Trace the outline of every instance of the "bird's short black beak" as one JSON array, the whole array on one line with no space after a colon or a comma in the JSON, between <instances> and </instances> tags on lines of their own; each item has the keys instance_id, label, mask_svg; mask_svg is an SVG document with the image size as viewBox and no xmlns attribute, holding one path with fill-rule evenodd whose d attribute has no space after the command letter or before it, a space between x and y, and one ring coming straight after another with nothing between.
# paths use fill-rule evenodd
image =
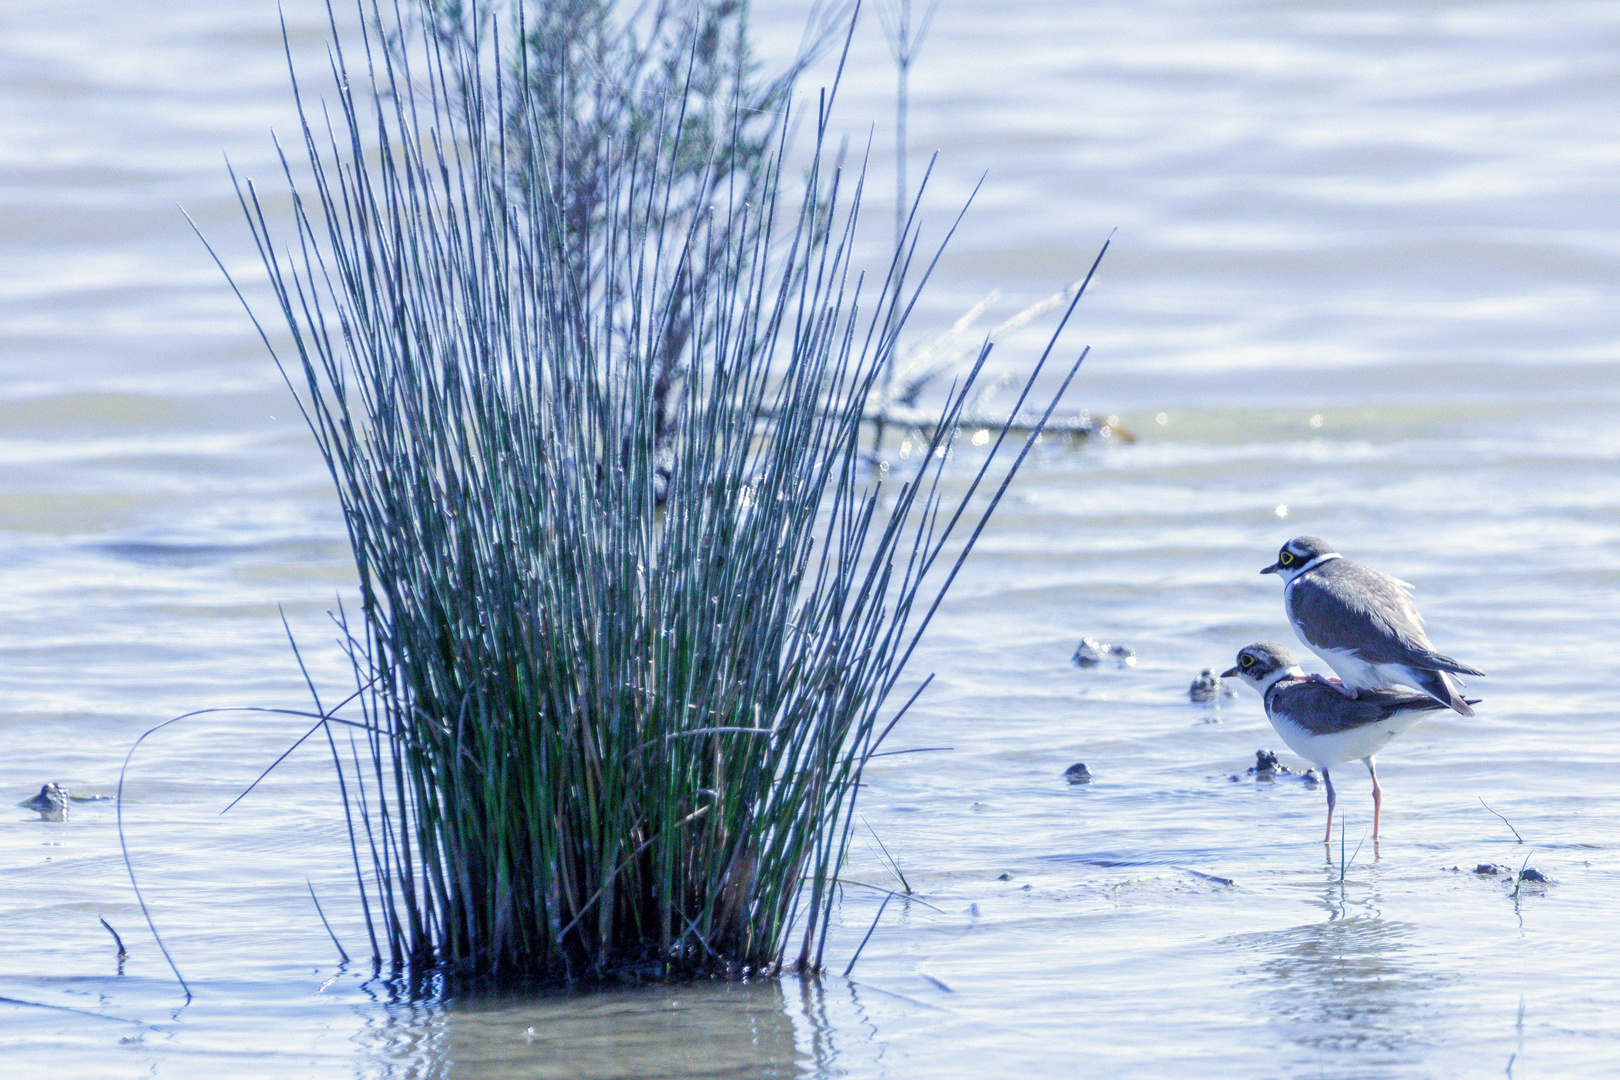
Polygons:
<instances>
[{"instance_id":1,"label":"bird's short black beak","mask_svg":"<svg viewBox=\"0 0 1620 1080\"><path fill-rule=\"evenodd\" d=\"M1220 674L1222 678L1230 678L1240 675L1239 667L1235 666Z\"/></svg>"},{"instance_id":2,"label":"bird's short black beak","mask_svg":"<svg viewBox=\"0 0 1620 1080\"><path fill-rule=\"evenodd\" d=\"M1275 563L1267 567L1263 568L1259 571L1262 574L1266 574L1277 573L1280 568L1278 564Z\"/></svg>"}]
</instances>

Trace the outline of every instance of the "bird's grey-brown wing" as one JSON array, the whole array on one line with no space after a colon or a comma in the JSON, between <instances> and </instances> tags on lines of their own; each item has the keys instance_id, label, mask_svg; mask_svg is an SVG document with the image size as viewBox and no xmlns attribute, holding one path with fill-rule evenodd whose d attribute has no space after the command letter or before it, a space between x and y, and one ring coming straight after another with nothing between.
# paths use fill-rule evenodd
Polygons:
<instances>
[{"instance_id":1,"label":"bird's grey-brown wing","mask_svg":"<svg viewBox=\"0 0 1620 1080\"><path fill-rule=\"evenodd\" d=\"M1401 581L1378 571L1342 559L1333 560L1307 573L1288 590L1289 614L1306 642L1315 648L1349 650L1368 663L1410 663L1437 656L1424 631L1421 617Z\"/></svg>"},{"instance_id":2,"label":"bird's grey-brown wing","mask_svg":"<svg viewBox=\"0 0 1620 1080\"><path fill-rule=\"evenodd\" d=\"M1307 573L1288 592L1289 614L1305 640L1317 649L1350 649L1365 662L1409 664L1413 667L1483 677L1485 672L1436 651L1424 632L1422 618L1408 593L1409 586L1394 577L1343 559L1332 560Z\"/></svg>"},{"instance_id":3,"label":"bird's grey-brown wing","mask_svg":"<svg viewBox=\"0 0 1620 1080\"><path fill-rule=\"evenodd\" d=\"M1396 690L1361 690L1357 699L1348 699L1332 687L1310 679L1278 684L1278 692L1286 695L1283 704L1290 718L1316 734L1333 734L1386 720L1401 713L1443 710L1446 705L1426 695Z\"/></svg>"}]
</instances>

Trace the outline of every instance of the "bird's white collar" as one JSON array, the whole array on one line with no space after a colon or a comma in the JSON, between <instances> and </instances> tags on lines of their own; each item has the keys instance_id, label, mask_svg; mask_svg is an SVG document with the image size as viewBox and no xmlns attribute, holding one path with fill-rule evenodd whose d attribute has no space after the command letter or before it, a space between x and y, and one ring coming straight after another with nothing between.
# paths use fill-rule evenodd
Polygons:
<instances>
[{"instance_id":1,"label":"bird's white collar","mask_svg":"<svg viewBox=\"0 0 1620 1080\"><path fill-rule=\"evenodd\" d=\"M1270 673L1261 681L1256 684L1257 689L1264 699L1271 690L1281 682L1292 679L1303 679L1307 677L1301 666L1296 664L1290 668Z\"/></svg>"}]
</instances>

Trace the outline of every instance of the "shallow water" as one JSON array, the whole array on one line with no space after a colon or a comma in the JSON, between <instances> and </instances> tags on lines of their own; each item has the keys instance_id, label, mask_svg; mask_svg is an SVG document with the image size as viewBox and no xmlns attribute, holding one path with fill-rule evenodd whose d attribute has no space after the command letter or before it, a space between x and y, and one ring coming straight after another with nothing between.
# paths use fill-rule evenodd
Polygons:
<instances>
[{"instance_id":1,"label":"shallow water","mask_svg":"<svg viewBox=\"0 0 1620 1080\"><path fill-rule=\"evenodd\" d=\"M941 328L994 287L1005 291L986 324L1080 276L1109 230L1119 229L1068 348L1093 345L1073 401L1119 419L1140 441L1038 453L1002 508L916 664L938 675L894 746L953 748L878 761L860 808L917 893L890 906L850 979L401 1004L336 955L309 897L312 887L349 952L365 952L323 749L304 749L229 815L218 813L301 729L295 719L237 712L177 723L142 744L126 783L126 826L145 893L196 999L186 1009L124 876L111 802L78 803L64 823L0 810L0 1042L8 1067L100 1076L959 1076L995 1073L1336 1077L1609 1075L1620 1048L1613 917L1620 908L1613 641L1620 639L1620 209L1619 19L1598 3L1016 4L942 7L912 79L914 172L939 148L928 222L937 233L984 171L989 176L914 325ZM271 127L291 131L274 4L94 4L74 10L15 2L0 19L0 544L0 793L9 805L55 780L81 795L111 795L129 746L147 728L191 708L307 704L276 608L281 605L323 695L341 697L346 675L325 615L353 578L330 486L285 389L176 204L251 278L252 262L221 158L272 184ZM1488 671L1478 718L1431 718L1383 753L1384 839L1370 843L1368 783L1353 765L1337 773L1345 846L1321 847L1322 789L1243 775L1259 747L1280 748L1252 695L1191 705L1186 684L1254 639L1290 640L1275 580L1255 572L1301 531L1414 583L1438 646ZM876 123L872 251L882 247L891 78L876 25L862 31L839 109L857 147ZM876 913L881 892L849 889L830 950L840 971ZM1077 670L1067 661L1082 634L1134 647L1137 666ZM320 63L322 14L296 2L287 17L301 63ZM791 47L800 10L773 1L756 18L766 51ZM1473 867L1527 862L1552 882L1520 889ZM875 851L858 844L851 877L892 885ZM1034 329L1000 346L1008 368L1039 350ZM122 975L100 916L130 948ZM1070 787L1062 770L1080 760L1096 780Z\"/></svg>"}]
</instances>

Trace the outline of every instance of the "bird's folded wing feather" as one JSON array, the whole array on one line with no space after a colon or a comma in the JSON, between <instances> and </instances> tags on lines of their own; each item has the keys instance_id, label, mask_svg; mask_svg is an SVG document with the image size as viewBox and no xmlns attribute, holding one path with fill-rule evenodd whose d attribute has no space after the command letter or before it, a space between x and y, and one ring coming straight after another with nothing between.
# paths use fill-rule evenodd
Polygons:
<instances>
[{"instance_id":1,"label":"bird's folded wing feather","mask_svg":"<svg viewBox=\"0 0 1620 1080\"><path fill-rule=\"evenodd\" d=\"M1323 684L1302 682L1293 693L1304 698L1295 708L1309 714L1311 728L1319 734L1329 734L1350 730L1386 720L1403 713L1438 710L1447 707L1426 695L1394 690L1361 690L1358 699L1346 699L1337 690Z\"/></svg>"},{"instance_id":2,"label":"bird's folded wing feather","mask_svg":"<svg viewBox=\"0 0 1620 1080\"><path fill-rule=\"evenodd\" d=\"M1434 651L1422 627L1420 615L1399 580L1357 564L1334 560L1308 576L1289 592L1290 613L1305 640L1316 649L1347 649L1369 663L1402 663Z\"/></svg>"}]
</instances>

